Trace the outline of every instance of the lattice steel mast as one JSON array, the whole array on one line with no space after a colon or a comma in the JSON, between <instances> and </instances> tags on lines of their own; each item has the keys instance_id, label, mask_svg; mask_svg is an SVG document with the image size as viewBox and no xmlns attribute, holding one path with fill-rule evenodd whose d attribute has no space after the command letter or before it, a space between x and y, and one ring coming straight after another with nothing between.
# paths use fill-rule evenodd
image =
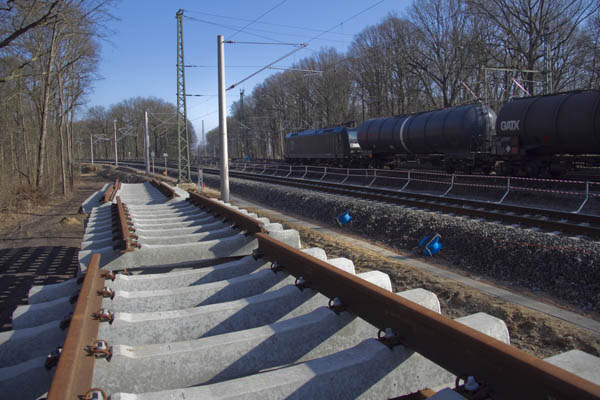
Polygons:
<instances>
[{"instance_id":1,"label":"lattice steel mast","mask_svg":"<svg viewBox=\"0 0 600 400\"><path fill-rule=\"evenodd\" d=\"M184 56L183 35L182 24L183 10L181 9L176 12L177 26L177 119L178 141L178 178L179 182L191 182L189 141L187 121L186 92L185 87Z\"/></svg>"}]
</instances>

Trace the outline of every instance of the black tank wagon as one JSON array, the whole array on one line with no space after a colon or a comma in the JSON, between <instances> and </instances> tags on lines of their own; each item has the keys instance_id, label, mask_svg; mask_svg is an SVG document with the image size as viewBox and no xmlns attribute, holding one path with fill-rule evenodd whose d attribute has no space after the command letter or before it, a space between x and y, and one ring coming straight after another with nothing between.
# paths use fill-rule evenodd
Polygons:
<instances>
[{"instance_id":1,"label":"black tank wagon","mask_svg":"<svg viewBox=\"0 0 600 400\"><path fill-rule=\"evenodd\" d=\"M581 90L555 94L512 99L501 107L497 116L491 108L480 103L413 114L371 119L362 123L357 130L339 127L286 134L286 159L292 162L315 163L337 165L356 165L392 168L402 166L403 162L414 161L442 168L451 173L457 171L466 173L477 172L524 176L560 175L578 166L600 167L600 90Z\"/></svg>"},{"instance_id":2,"label":"black tank wagon","mask_svg":"<svg viewBox=\"0 0 600 400\"><path fill-rule=\"evenodd\" d=\"M431 162L435 164L442 164L448 169L453 169L460 164L468 165L470 169L478 164L475 154L488 151L490 142L494 132L494 125L496 116L493 110L483 104L472 104L453 108L385 118L378 118L365 121L358 129L358 141L362 150L370 151L375 162L379 164L388 164L399 158Z\"/></svg>"},{"instance_id":3,"label":"black tank wagon","mask_svg":"<svg viewBox=\"0 0 600 400\"><path fill-rule=\"evenodd\" d=\"M589 90L513 99L505 104L499 111L496 123L496 139L490 153L500 158L508 170L525 169L529 175L535 175L542 170L558 174L572 168L574 163L597 165L599 161L600 147L600 91Z\"/></svg>"}]
</instances>

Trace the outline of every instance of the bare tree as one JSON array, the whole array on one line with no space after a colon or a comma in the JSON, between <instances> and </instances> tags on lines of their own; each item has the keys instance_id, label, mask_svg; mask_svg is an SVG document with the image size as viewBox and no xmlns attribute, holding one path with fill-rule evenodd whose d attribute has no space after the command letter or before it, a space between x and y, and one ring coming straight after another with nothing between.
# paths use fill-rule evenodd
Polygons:
<instances>
[{"instance_id":1,"label":"bare tree","mask_svg":"<svg viewBox=\"0 0 600 400\"><path fill-rule=\"evenodd\" d=\"M407 55L413 73L421 79L426 93L433 107L448 107L456 105L459 96L462 91L462 82L466 81L474 72L478 68L475 55L480 47L480 37L473 16L466 11L466 3L462 0L423 0L413 2L409 15L414 26L413 34L415 39Z\"/></svg>"},{"instance_id":2,"label":"bare tree","mask_svg":"<svg viewBox=\"0 0 600 400\"><path fill-rule=\"evenodd\" d=\"M569 45L576 36L578 27L591 15L598 9L598 2L589 0L467 0L473 12L486 20L495 27L494 34L489 45L496 47L499 51L491 53L497 63L502 66L509 67L519 70L551 72L554 83L560 86L560 82L564 75L564 70L546 71L543 61L546 55L545 46L549 46L549 53L553 59L566 56L565 63L570 58L565 47ZM527 72L522 75L530 94L536 93L534 72Z\"/></svg>"}]
</instances>

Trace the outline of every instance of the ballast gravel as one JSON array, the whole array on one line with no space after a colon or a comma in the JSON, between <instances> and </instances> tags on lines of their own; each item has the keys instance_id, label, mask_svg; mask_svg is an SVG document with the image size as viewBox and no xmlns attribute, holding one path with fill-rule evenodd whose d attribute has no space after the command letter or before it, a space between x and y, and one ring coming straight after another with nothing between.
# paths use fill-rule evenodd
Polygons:
<instances>
[{"instance_id":1,"label":"ballast gravel","mask_svg":"<svg viewBox=\"0 0 600 400\"><path fill-rule=\"evenodd\" d=\"M260 182L252 182L230 177L230 189L232 193L286 212L302 216L331 225L335 223L336 216L348 212L353 220L342 228L352 234L383 243L399 251L420 254L418 243L423 237L437 233L441 236L442 249L434 258L445 262L458 269L508 285L517 285L536 292L540 291L592 313L600 312L600 242L582 238L575 238L487 221L394 205L305 190ZM218 176L205 175L206 184L219 187Z\"/></svg>"}]
</instances>

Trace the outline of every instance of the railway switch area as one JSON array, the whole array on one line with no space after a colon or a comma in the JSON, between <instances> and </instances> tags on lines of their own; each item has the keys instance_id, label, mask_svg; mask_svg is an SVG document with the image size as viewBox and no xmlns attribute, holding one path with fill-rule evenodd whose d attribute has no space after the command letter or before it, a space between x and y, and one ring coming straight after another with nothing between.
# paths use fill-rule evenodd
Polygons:
<instances>
[{"instance_id":1,"label":"railway switch area","mask_svg":"<svg viewBox=\"0 0 600 400\"><path fill-rule=\"evenodd\" d=\"M481 312L454 320L442 316L437 295L420 287L394 294L389 276L379 271L356 273L351 259L329 257L321 248L303 248L298 232L229 204L165 185L121 183L106 187L89 198L81 207L89 214L79 256L81 274L65 283L32 287L27 306L19 306L13 315L13 331L0 333L0 393L10 399L74 399L81 398L110 399L345 398L401 398L420 391L436 399L486 398L600 398L600 358L575 350L541 360L512 347L504 321ZM109 188L113 188L106 202L100 202Z\"/></svg>"}]
</instances>

